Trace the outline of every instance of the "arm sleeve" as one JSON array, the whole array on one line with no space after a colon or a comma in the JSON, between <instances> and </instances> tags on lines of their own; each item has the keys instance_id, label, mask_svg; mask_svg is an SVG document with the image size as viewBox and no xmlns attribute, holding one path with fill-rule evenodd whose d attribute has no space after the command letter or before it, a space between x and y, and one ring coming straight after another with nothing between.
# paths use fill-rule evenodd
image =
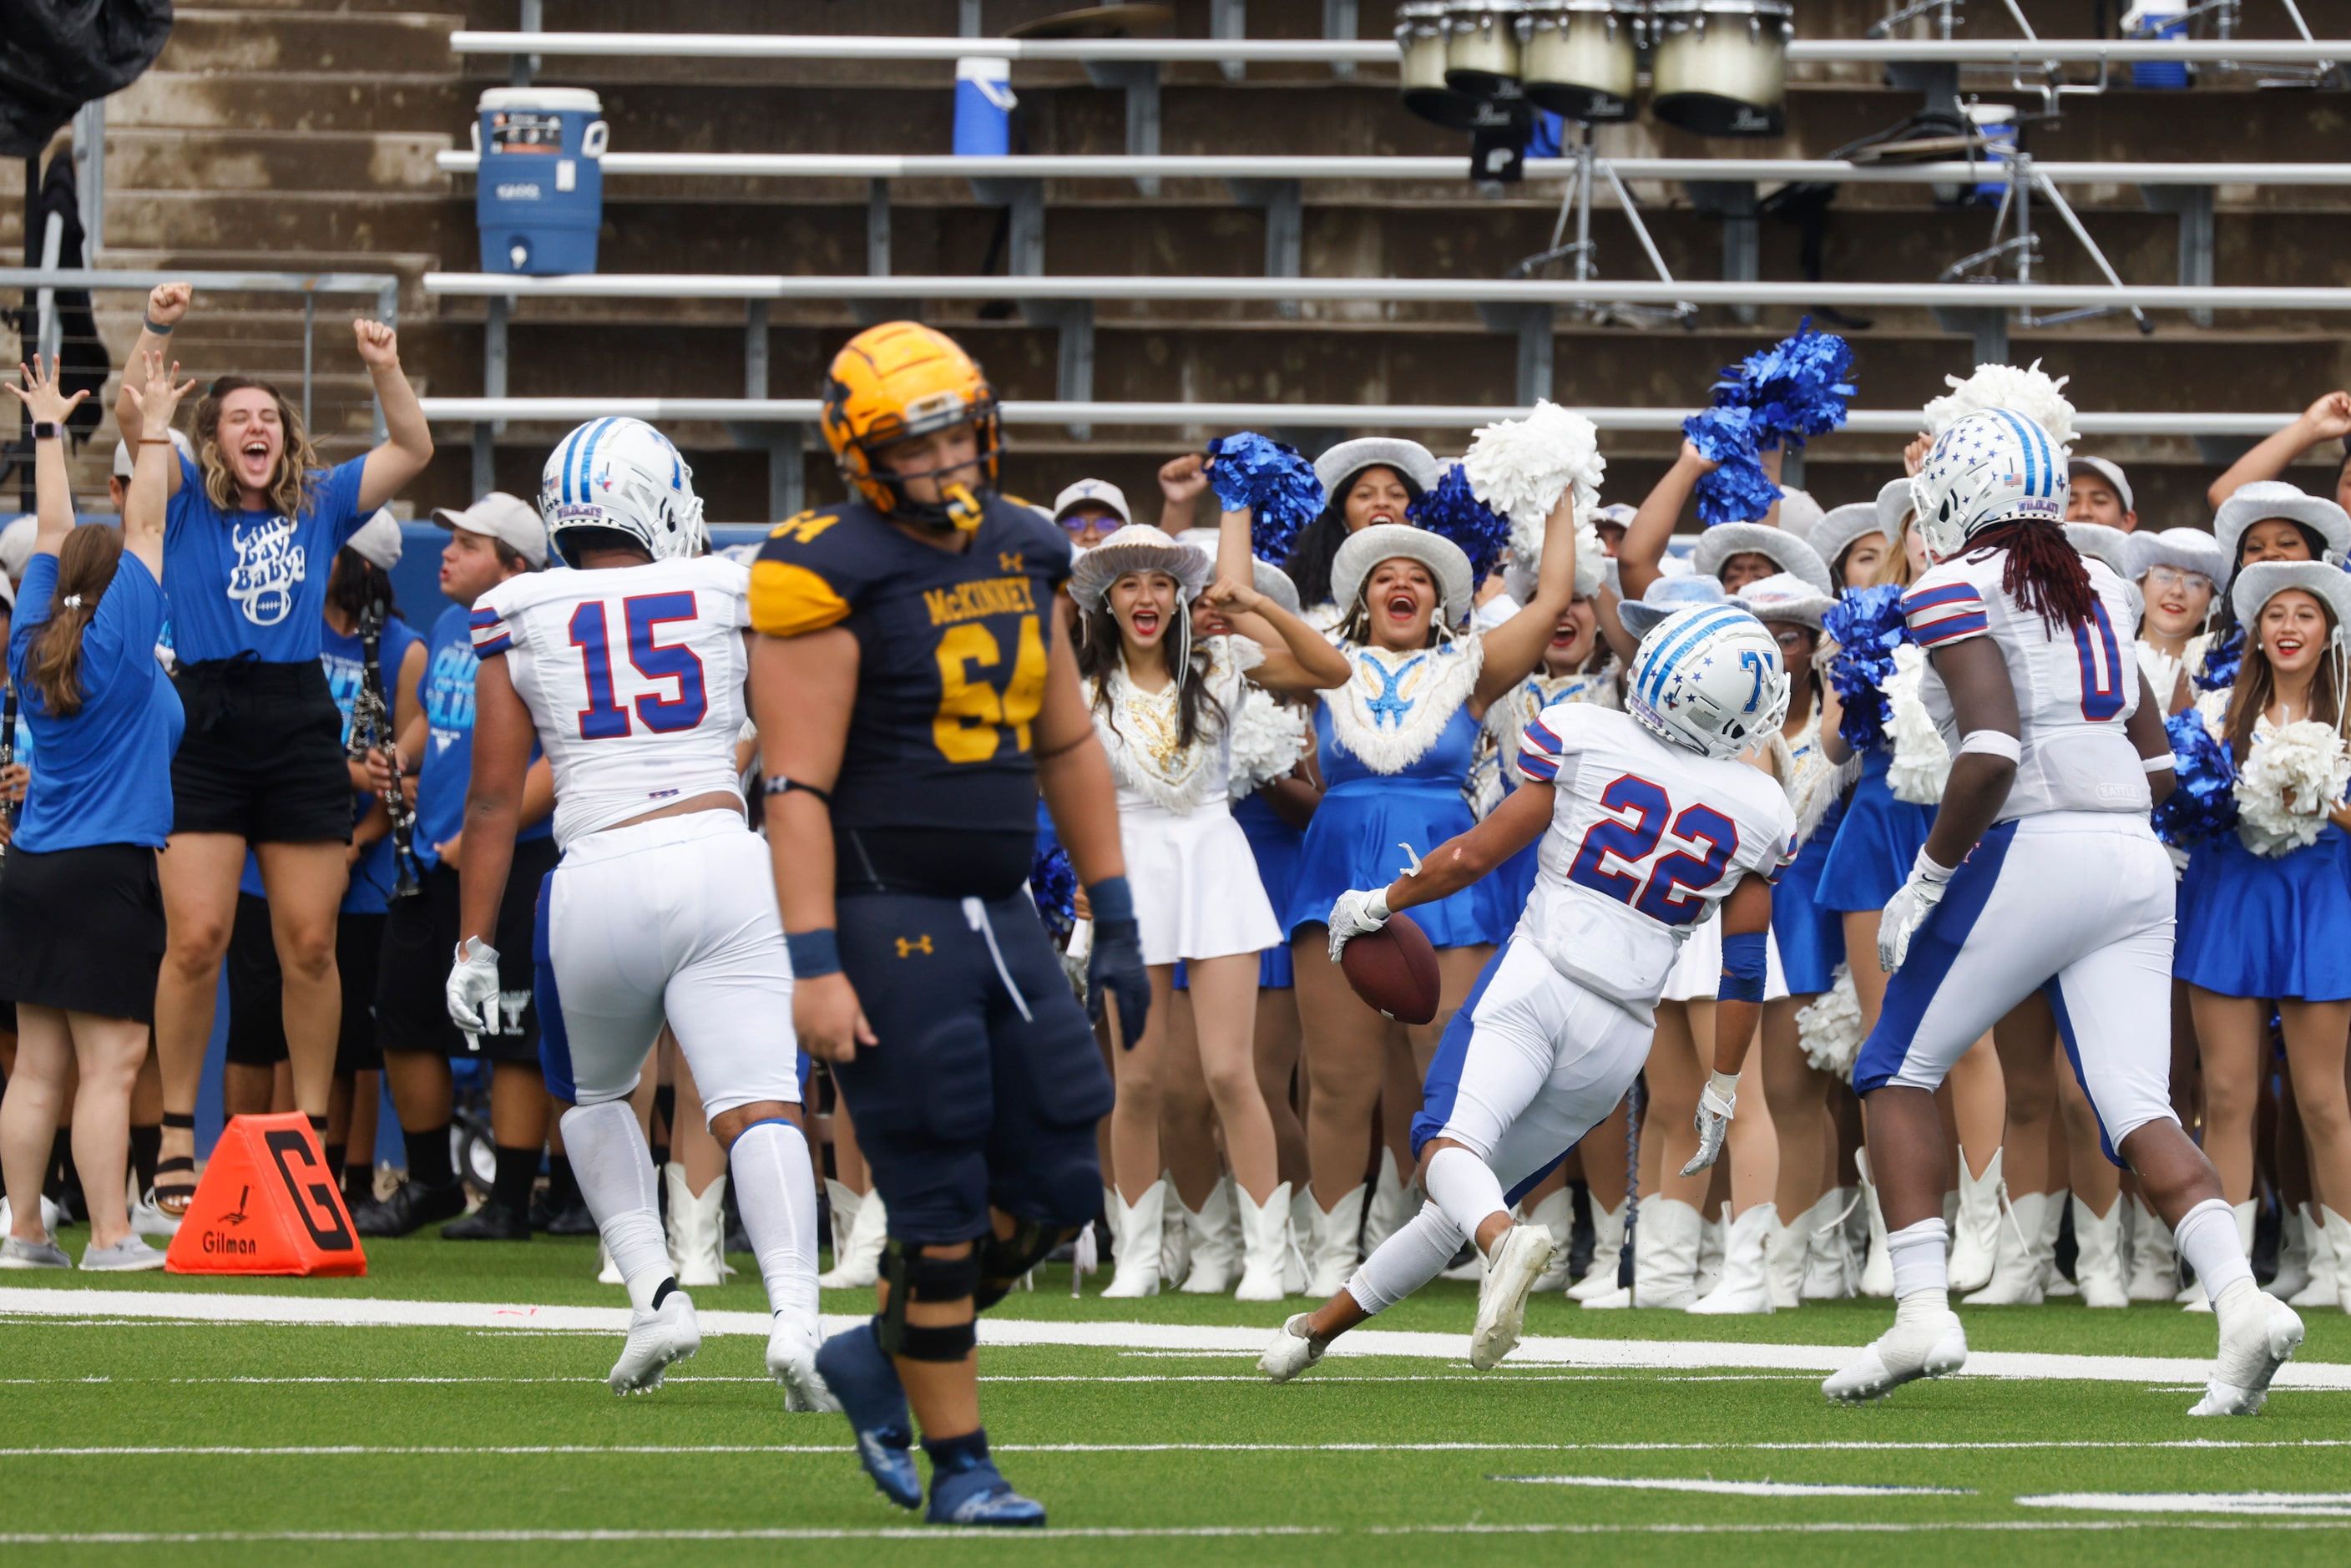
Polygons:
<instances>
[{"instance_id":1,"label":"arm sleeve","mask_svg":"<svg viewBox=\"0 0 2351 1568\"><path fill-rule=\"evenodd\" d=\"M1988 619L1985 603L1977 587L1964 579L1936 582L1930 578L1904 596L1902 605L1905 620L1913 640L1921 647L1929 650L1988 633Z\"/></svg>"},{"instance_id":2,"label":"arm sleeve","mask_svg":"<svg viewBox=\"0 0 2351 1568\"><path fill-rule=\"evenodd\" d=\"M1529 779L1555 784L1573 779L1574 763L1581 748L1575 743L1575 726L1571 717L1574 705L1558 703L1542 710L1521 732L1518 765Z\"/></svg>"},{"instance_id":3,"label":"arm sleeve","mask_svg":"<svg viewBox=\"0 0 2351 1568\"><path fill-rule=\"evenodd\" d=\"M83 666L91 676L89 686L110 685L134 660L150 660L163 621L165 604L160 586L138 557L126 551L83 636Z\"/></svg>"},{"instance_id":4,"label":"arm sleeve","mask_svg":"<svg viewBox=\"0 0 2351 1568\"><path fill-rule=\"evenodd\" d=\"M473 650L478 659L505 653L513 647L512 631L507 619L507 607L496 601L499 596L493 592L476 602L470 613L468 624Z\"/></svg>"}]
</instances>

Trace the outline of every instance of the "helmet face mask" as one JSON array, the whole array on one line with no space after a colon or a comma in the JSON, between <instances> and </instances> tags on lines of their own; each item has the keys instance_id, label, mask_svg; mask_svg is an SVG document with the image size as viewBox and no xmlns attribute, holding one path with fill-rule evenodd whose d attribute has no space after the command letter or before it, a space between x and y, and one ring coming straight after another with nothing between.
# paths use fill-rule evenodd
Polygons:
<instances>
[{"instance_id":1,"label":"helmet face mask","mask_svg":"<svg viewBox=\"0 0 2351 1568\"><path fill-rule=\"evenodd\" d=\"M653 426L636 419L613 417L590 421L577 427L558 444L543 469L538 507L556 548L572 566L580 545L609 544L613 534L640 544L654 560L689 558L698 551L703 537L703 504L692 486L692 471L672 443Z\"/></svg>"},{"instance_id":2,"label":"helmet face mask","mask_svg":"<svg viewBox=\"0 0 2351 1568\"><path fill-rule=\"evenodd\" d=\"M1002 444L999 411L992 390L977 364L950 338L916 322L891 322L860 332L835 356L824 388L822 429L845 480L864 500L893 520L929 528L969 531L978 527L987 496L998 483ZM968 424L973 431L972 455L949 464L909 468L889 460L891 449ZM910 494L909 480L932 479L933 499L919 499ZM971 468L976 482L946 482L944 476ZM915 465L930 461L936 447L912 456Z\"/></svg>"},{"instance_id":3,"label":"helmet face mask","mask_svg":"<svg viewBox=\"0 0 2351 1568\"><path fill-rule=\"evenodd\" d=\"M1938 562L1962 554L1974 536L1999 523L2021 519L2061 526L2068 505L2070 483L2067 453L2031 417L2007 408L1980 410L1957 420L1938 438L1910 486L1917 528L1930 558Z\"/></svg>"},{"instance_id":4,"label":"helmet face mask","mask_svg":"<svg viewBox=\"0 0 2351 1568\"><path fill-rule=\"evenodd\" d=\"M1626 710L1644 727L1673 744L1715 759L1731 759L1780 728L1784 722L1792 689L1771 631L1747 612L1726 605L1703 605L1674 613L1652 629L1636 651L1626 685Z\"/></svg>"}]
</instances>

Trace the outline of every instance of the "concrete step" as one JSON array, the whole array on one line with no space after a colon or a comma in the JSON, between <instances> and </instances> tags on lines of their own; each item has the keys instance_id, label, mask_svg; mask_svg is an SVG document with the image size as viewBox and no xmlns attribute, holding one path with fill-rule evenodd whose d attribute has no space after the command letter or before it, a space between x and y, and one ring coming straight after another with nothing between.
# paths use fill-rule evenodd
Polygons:
<instances>
[{"instance_id":1,"label":"concrete step","mask_svg":"<svg viewBox=\"0 0 2351 1568\"><path fill-rule=\"evenodd\" d=\"M108 100L109 129L142 127L294 132L406 131L460 136L477 93L446 72L396 74L277 71L262 74L214 74L158 68Z\"/></svg>"},{"instance_id":2,"label":"concrete step","mask_svg":"<svg viewBox=\"0 0 2351 1568\"><path fill-rule=\"evenodd\" d=\"M424 252L439 256L475 254L479 245L470 204L432 193L334 191L278 191L234 196L205 191L145 190L110 195L107 206L108 242L131 247L219 250L234 246L261 248L279 254L282 267L299 267L296 256L316 252Z\"/></svg>"},{"instance_id":3,"label":"concrete step","mask_svg":"<svg viewBox=\"0 0 2351 1568\"><path fill-rule=\"evenodd\" d=\"M255 9L179 6L169 41L156 66L179 72L249 73L273 72L422 73L454 71L455 57L448 49L448 36L462 20L457 16L409 10L350 12L273 7Z\"/></svg>"},{"instance_id":4,"label":"concrete step","mask_svg":"<svg viewBox=\"0 0 2351 1568\"><path fill-rule=\"evenodd\" d=\"M348 192L365 199L385 193L448 194L452 179L435 167L435 156L452 146L449 135L424 132L193 131L183 129L110 128L107 136L107 185L110 197L146 190L174 192Z\"/></svg>"}]
</instances>

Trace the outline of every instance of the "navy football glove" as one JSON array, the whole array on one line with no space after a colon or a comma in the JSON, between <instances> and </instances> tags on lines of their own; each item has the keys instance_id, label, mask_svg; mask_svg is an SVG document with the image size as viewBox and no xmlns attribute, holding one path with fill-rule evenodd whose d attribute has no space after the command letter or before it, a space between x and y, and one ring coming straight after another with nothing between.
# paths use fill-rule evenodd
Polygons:
<instances>
[{"instance_id":1,"label":"navy football glove","mask_svg":"<svg viewBox=\"0 0 2351 1568\"><path fill-rule=\"evenodd\" d=\"M1143 1032L1151 1004L1151 988L1140 946L1139 925L1133 913L1132 896L1124 876L1106 878L1086 889L1094 928L1087 972L1089 1013L1094 1022L1102 1020L1105 996L1116 998L1120 1036L1123 1048L1132 1050Z\"/></svg>"}]
</instances>

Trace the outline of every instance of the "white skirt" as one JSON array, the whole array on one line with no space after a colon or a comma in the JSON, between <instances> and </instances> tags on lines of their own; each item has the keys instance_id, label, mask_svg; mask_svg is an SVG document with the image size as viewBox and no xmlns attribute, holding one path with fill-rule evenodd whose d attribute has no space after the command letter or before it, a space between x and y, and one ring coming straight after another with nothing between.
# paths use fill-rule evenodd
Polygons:
<instances>
[{"instance_id":1,"label":"white skirt","mask_svg":"<svg viewBox=\"0 0 2351 1568\"><path fill-rule=\"evenodd\" d=\"M1696 928L1683 944L1660 999L1667 1001L1715 1000L1719 993L1722 963L1721 917L1719 912ZM1765 999L1777 1000L1789 995L1774 936L1767 932Z\"/></svg>"},{"instance_id":2,"label":"white skirt","mask_svg":"<svg viewBox=\"0 0 2351 1568\"><path fill-rule=\"evenodd\" d=\"M1178 815L1155 804L1121 802L1119 812L1122 843L1146 964L1156 965L1257 952L1280 944L1283 939L1246 836L1222 798L1204 802L1187 815Z\"/></svg>"}]
</instances>

